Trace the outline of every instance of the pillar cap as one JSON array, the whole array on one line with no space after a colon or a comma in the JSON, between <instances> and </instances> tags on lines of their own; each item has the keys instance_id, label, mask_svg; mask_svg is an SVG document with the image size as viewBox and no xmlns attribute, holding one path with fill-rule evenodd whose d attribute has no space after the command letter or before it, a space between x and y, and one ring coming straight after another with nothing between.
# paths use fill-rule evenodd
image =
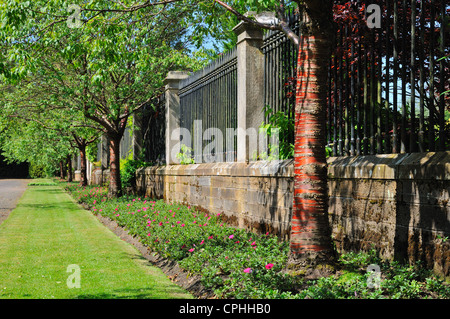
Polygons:
<instances>
[{"instance_id":1,"label":"pillar cap","mask_svg":"<svg viewBox=\"0 0 450 319\"><path fill-rule=\"evenodd\" d=\"M238 37L238 39L237 43L239 43L245 40L263 40L263 30L259 27L250 23L243 21L240 22L240 23L235 26L232 30Z\"/></svg>"},{"instance_id":2,"label":"pillar cap","mask_svg":"<svg viewBox=\"0 0 450 319\"><path fill-rule=\"evenodd\" d=\"M189 77L189 73L185 71L169 71L165 79L164 80L163 84L170 87L177 87L179 82Z\"/></svg>"}]
</instances>

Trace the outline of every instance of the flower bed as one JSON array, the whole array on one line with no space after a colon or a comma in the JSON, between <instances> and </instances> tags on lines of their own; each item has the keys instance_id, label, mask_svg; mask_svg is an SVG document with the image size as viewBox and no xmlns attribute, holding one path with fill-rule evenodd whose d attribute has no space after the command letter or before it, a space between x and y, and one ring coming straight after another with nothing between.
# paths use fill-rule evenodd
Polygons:
<instances>
[{"instance_id":1,"label":"flower bed","mask_svg":"<svg viewBox=\"0 0 450 319\"><path fill-rule=\"evenodd\" d=\"M450 297L450 288L428 272L395 264L391 265L378 259L375 254L350 253L341 256L341 265L343 270L330 277L307 281L301 276L293 276L283 271L286 265L289 250L288 243L279 241L277 237L267 234L259 235L228 226L221 221L220 214L206 214L188 206L166 203L161 200L152 200L146 197L124 197L117 199L107 199L107 189L100 187L81 187L70 183L66 188L78 202L86 205L95 213L111 219L127 229L131 235L137 236L141 242L162 256L177 261L182 268L192 273L201 275L203 285L213 291L218 298L389 298ZM382 267L382 272L387 275L378 289L368 288L367 281L370 275L366 270L367 265L378 262ZM401 283L398 278L404 279Z\"/></svg>"}]
</instances>

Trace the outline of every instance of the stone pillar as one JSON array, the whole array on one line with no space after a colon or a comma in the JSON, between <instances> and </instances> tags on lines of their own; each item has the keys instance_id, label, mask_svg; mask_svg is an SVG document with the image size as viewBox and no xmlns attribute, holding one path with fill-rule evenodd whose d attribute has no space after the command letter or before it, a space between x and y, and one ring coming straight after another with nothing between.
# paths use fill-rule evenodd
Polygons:
<instances>
[{"instance_id":1,"label":"stone pillar","mask_svg":"<svg viewBox=\"0 0 450 319\"><path fill-rule=\"evenodd\" d=\"M237 85L238 89L237 106L238 110L237 151L237 162L247 162L252 159L254 150L258 150L258 135L259 128L264 119L264 114L263 110L264 102L264 56L261 50L263 43L263 31L259 28L244 22L240 22L233 30L236 34L238 38L237 45Z\"/></svg>"},{"instance_id":2,"label":"stone pillar","mask_svg":"<svg viewBox=\"0 0 450 319\"><path fill-rule=\"evenodd\" d=\"M180 99L178 94L180 82L188 77L188 73L180 71L170 71L168 74L164 82L165 86L166 112L166 165L179 164L179 160L175 156L181 151L180 136L179 132L180 126Z\"/></svg>"}]
</instances>

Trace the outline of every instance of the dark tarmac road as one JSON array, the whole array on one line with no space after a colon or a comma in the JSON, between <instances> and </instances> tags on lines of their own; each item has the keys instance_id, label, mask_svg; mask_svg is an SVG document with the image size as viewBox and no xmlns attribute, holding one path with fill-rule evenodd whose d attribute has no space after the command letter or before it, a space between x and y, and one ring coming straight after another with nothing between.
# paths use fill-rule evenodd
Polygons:
<instances>
[{"instance_id":1,"label":"dark tarmac road","mask_svg":"<svg viewBox=\"0 0 450 319\"><path fill-rule=\"evenodd\" d=\"M32 180L24 179L0 179L0 224L7 218L9 214L16 206L17 202L20 198L26 189L28 183Z\"/></svg>"}]
</instances>

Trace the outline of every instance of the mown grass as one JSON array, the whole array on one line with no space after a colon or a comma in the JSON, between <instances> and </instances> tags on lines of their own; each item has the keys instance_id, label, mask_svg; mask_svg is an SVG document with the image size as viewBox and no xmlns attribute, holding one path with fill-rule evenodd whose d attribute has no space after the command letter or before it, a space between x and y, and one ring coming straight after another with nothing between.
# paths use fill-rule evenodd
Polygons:
<instances>
[{"instance_id":1,"label":"mown grass","mask_svg":"<svg viewBox=\"0 0 450 319\"><path fill-rule=\"evenodd\" d=\"M171 282L160 269L150 265L134 247L122 241L98 221L92 214L81 207L59 186L51 186L52 180L40 180L37 184L45 185L28 188L11 214L0 226L0 298L35 299L102 298L192 298L192 296ZM75 274L73 270L68 273L68 266L75 264L80 268L80 288L69 288L67 282L76 283L75 279L68 277Z\"/></svg>"},{"instance_id":2,"label":"mown grass","mask_svg":"<svg viewBox=\"0 0 450 319\"><path fill-rule=\"evenodd\" d=\"M177 261L186 271L201 275L203 284L214 291L218 298L307 298L314 299L333 298L368 299L391 298L450 298L450 287L419 264L410 266L381 260L374 249L368 253L351 253L340 255L339 270L334 275L314 280L307 280L301 275L294 276L284 271L288 255L288 244L268 234L258 235L228 226L222 222L218 213L208 214L200 212L188 206L166 203L161 200L127 196L117 199L107 199L107 189L100 187L80 187L75 184L70 184L66 188L78 202L88 206L93 213L108 217L127 229L132 234L140 238L141 242L163 256ZM380 265L381 281L380 286L368 284L373 282L373 273L367 271L367 267L372 264Z\"/></svg>"}]
</instances>

